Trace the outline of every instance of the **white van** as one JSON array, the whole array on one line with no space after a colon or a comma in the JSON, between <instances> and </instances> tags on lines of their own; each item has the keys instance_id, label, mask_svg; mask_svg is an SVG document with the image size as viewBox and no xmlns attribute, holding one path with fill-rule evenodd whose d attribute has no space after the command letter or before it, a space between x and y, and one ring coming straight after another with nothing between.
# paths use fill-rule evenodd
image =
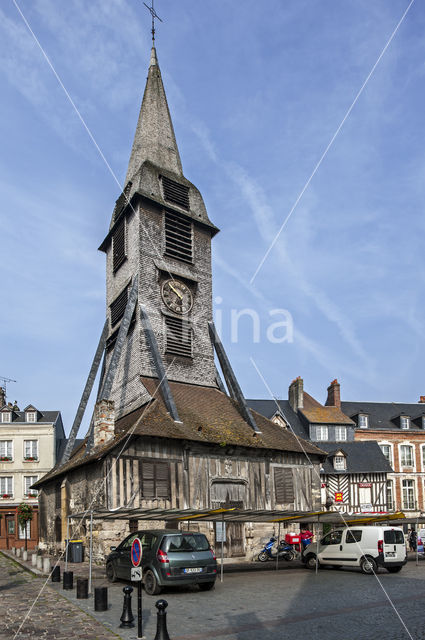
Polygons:
<instances>
[{"instance_id":1,"label":"white van","mask_svg":"<svg viewBox=\"0 0 425 640\"><path fill-rule=\"evenodd\" d=\"M391 573L399 572L407 560L407 551L402 528L385 526L353 526L349 528L341 528L331 531L321 539L318 546L313 542L302 551L302 560L308 569L316 569L316 552L319 565L330 565L335 567L348 566L360 567L363 573L372 574L377 571L378 567L384 567Z\"/></svg>"}]
</instances>

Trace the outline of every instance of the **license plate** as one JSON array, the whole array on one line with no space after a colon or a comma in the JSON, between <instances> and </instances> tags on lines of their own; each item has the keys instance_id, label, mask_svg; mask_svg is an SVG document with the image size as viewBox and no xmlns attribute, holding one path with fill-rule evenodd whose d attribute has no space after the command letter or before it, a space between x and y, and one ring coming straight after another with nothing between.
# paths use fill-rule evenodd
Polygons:
<instances>
[{"instance_id":1,"label":"license plate","mask_svg":"<svg viewBox=\"0 0 425 640\"><path fill-rule=\"evenodd\" d=\"M184 573L197 573L202 572L202 568L185 568L184 571Z\"/></svg>"},{"instance_id":2,"label":"license plate","mask_svg":"<svg viewBox=\"0 0 425 640\"><path fill-rule=\"evenodd\" d=\"M388 552L384 555L386 555L386 557L395 557L396 553L395 555L395 552Z\"/></svg>"}]
</instances>

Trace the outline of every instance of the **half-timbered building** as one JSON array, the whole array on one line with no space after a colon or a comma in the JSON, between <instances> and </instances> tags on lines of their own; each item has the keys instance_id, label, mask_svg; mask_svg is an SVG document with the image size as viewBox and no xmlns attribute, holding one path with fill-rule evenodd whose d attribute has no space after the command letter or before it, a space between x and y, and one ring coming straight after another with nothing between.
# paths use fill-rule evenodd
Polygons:
<instances>
[{"instance_id":1,"label":"half-timbered building","mask_svg":"<svg viewBox=\"0 0 425 640\"><path fill-rule=\"evenodd\" d=\"M340 386L336 379L328 386L328 396L324 406L304 390L303 380L299 377L291 383L287 400L247 400L249 406L278 424L285 426L295 434L314 443L328 454L321 468L321 496L322 506L349 513L366 512L382 512L393 508L393 504L388 504L387 478L393 471L390 463L376 442L371 441L365 442L355 441L356 422L342 411L340 397Z\"/></svg>"},{"instance_id":2,"label":"half-timbered building","mask_svg":"<svg viewBox=\"0 0 425 640\"><path fill-rule=\"evenodd\" d=\"M212 321L211 238L219 231L209 218L200 192L184 175L154 46L124 188L116 203L108 233L99 247L106 255L106 323L63 458L51 472L34 486L40 490L40 539L45 546L61 545L66 537L66 519L70 514L100 507L113 511L124 507L147 508L209 508L232 505L250 509L315 509L320 506L320 468L325 456L319 448L280 425L249 409ZM250 556L265 528L248 522L229 525L226 546L227 555ZM94 535L95 552L103 553L130 529L139 526L137 521L113 524L97 520ZM94 417L84 443L75 448L75 439L102 354L104 358ZM202 525L214 543L214 530L211 524ZM220 364L222 376L216 370L214 351Z\"/></svg>"}]
</instances>

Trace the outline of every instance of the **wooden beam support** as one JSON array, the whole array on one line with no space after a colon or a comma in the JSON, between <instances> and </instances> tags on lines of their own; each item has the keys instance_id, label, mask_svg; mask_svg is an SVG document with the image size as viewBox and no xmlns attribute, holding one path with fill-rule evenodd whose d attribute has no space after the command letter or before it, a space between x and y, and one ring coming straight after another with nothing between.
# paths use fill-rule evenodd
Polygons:
<instances>
[{"instance_id":1,"label":"wooden beam support","mask_svg":"<svg viewBox=\"0 0 425 640\"><path fill-rule=\"evenodd\" d=\"M104 353L107 334L108 332L108 323L106 320L105 322L95 355L91 367L86 383L76 414L64 452L60 461L60 465L64 464L68 461L75 444L75 442L85 411L97 374L102 357Z\"/></svg>"},{"instance_id":2,"label":"wooden beam support","mask_svg":"<svg viewBox=\"0 0 425 640\"><path fill-rule=\"evenodd\" d=\"M222 371L229 391L237 403L243 417L252 428L256 434L262 434L256 423L251 413L235 375L228 359L226 353L216 330L214 324L211 320L208 324L211 339L219 360Z\"/></svg>"},{"instance_id":3,"label":"wooden beam support","mask_svg":"<svg viewBox=\"0 0 425 640\"><path fill-rule=\"evenodd\" d=\"M146 308L141 304L139 304L141 322L144 332L146 340L155 368L156 373L159 383L159 388L163 399L168 411L175 422L181 422L169 384L165 369L156 339L155 335L152 329L148 314Z\"/></svg>"}]
</instances>

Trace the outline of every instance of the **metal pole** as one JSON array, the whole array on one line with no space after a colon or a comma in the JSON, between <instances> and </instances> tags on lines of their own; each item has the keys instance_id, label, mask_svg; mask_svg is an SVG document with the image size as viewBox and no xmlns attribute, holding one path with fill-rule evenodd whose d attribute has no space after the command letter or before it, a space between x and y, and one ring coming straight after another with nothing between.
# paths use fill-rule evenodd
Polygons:
<instances>
[{"instance_id":1,"label":"metal pole","mask_svg":"<svg viewBox=\"0 0 425 640\"><path fill-rule=\"evenodd\" d=\"M138 639L142 639L143 638L142 627L142 581L138 582L137 602L138 624Z\"/></svg>"},{"instance_id":2,"label":"metal pole","mask_svg":"<svg viewBox=\"0 0 425 640\"><path fill-rule=\"evenodd\" d=\"M419 522L419 516L417 516L416 527L416 565L417 567L419 563L418 560L419 560L418 553L418 540Z\"/></svg>"},{"instance_id":3,"label":"metal pole","mask_svg":"<svg viewBox=\"0 0 425 640\"><path fill-rule=\"evenodd\" d=\"M89 583L88 588L90 595L92 592L92 563L93 541L93 535L92 537L93 529L93 512L91 509L90 514L90 534L89 551L90 555L89 562Z\"/></svg>"},{"instance_id":4,"label":"metal pole","mask_svg":"<svg viewBox=\"0 0 425 640\"><path fill-rule=\"evenodd\" d=\"M276 570L278 570L278 562L279 554L280 536L280 528L281 524L279 521L278 526L278 537L277 544L276 563Z\"/></svg>"},{"instance_id":5,"label":"metal pole","mask_svg":"<svg viewBox=\"0 0 425 640\"><path fill-rule=\"evenodd\" d=\"M319 542L319 518L319 514L317 517L317 524L318 524L316 536L316 565L315 570L316 576L318 573L318 562Z\"/></svg>"},{"instance_id":6,"label":"metal pole","mask_svg":"<svg viewBox=\"0 0 425 640\"><path fill-rule=\"evenodd\" d=\"M220 581L223 582L223 552L224 546L223 548L224 542L223 543L224 533L224 515L222 512L222 529L221 548L221 576Z\"/></svg>"},{"instance_id":7,"label":"metal pole","mask_svg":"<svg viewBox=\"0 0 425 640\"><path fill-rule=\"evenodd\" d=\"M66 541L65 558L65 571L69 570L68 569L68 556L69 536L69 516L67 516L67 537L65 543Z\"/></svg>"}]
</instances>

